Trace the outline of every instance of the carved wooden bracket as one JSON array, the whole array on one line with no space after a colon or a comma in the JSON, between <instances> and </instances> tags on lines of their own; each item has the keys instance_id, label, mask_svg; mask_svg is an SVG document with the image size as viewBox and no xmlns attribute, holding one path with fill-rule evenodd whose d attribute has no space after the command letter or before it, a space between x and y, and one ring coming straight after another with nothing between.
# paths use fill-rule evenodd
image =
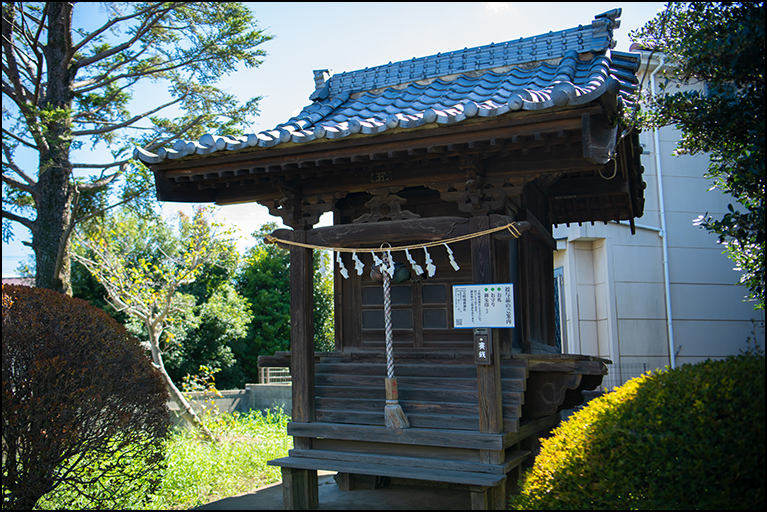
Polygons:
<instances>
[{"instance_id":1,"label":"carved wooden bracket","mask_svg":"<svg viewBox=\"0 0 767 512\"><path fill-rule=\"evenodd\" d=\"M525 179L521 176L511 177L507 174L500 176L488 175L480 158L472 157L467 157L460 160L459 168L466 174L466 180L462 182L454 181L434 182L425 184L427 187L439 192L442 199L456 203L460 211L474 215L485 215L490 212L499 211L505 206L506 199L522 194Z\"/></svg>"},{"instance_id":2,"label":"carved wooden bracket","mask_svg":"<svg viewBox=\"0 0 767 512\"><path fill-rule=\"evenodd\" d=\"M268 208L271 215L281 217L286 225L296 228L308 229L318 223L321 215L332 210L334 202L338 198L331 194L304 196L299 192L291 189L283 184L274 185L282 194L282 198L264 204Z\"/></svg>"},{"instance_id":3,"label":"carved wooden bracket","mask_svg":"<svg viewBox=\"0 0 767 512\"><path fill-rule=\"evenodd\" d=\"M576 390L581 383L582 375L573 373L557 372L530 372L527 382L527 390L525 394L525 402L523 406L523 418L532 420L556 413L558 409L565 401L567 390Z\"/></svg>"}]
</instances>

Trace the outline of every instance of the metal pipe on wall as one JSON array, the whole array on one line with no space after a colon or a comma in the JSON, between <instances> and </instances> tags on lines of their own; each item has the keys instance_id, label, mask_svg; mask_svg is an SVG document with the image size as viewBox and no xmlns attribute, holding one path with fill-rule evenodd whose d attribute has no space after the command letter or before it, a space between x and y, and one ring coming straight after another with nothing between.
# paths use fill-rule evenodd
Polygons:
<instances>
[{"instance_id":1,"label":"metal pipe on wall","mask_svg":"<svg viewBox=\"0 0 767 512\"><path fill-rule=\"evenodd\" d=\"M676 360L673 327L673 320L671 304L668 246L668 236L666 222L665 201L664 196L659 134L657 127L653 132L654 151L659 207L661 227L659 233L662 243L665 299L669 354L670 365L672 369L676 367L675 358ZM650 86L652 95L656 95L656 75L663 67L665 63L665 56L662 56L658 65L653 71L650 76L651 82Z\"/></svg>"}]
</instances>

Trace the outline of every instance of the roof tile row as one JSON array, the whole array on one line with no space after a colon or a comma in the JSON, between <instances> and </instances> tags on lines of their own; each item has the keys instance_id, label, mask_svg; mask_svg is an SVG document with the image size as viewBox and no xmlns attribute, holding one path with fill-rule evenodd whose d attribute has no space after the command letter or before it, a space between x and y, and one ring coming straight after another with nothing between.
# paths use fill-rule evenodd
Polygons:
<instances>
[{"instance_id":1,"label":"roof tile row","mask_svg":"<svg viewBox=\"0 0 767 512\"><path fill-rule=\"evenodd\" d=\"M339 139L353 134L374 135L396 128L410 129L429 124L453 124L472 117L492 117L519 110L537 110L589 103L605 93L617 95L619 104L630 104L636 88L639 55L612 51L612 29L620 23L614 19L621 14L619 9L598 16L591 25L535 37L454 52L332 76L327 70L314 71L316 89L311 97L314 101L294 117L270 130L238 137L205 135L198 141L176 141L170 149L161 148L154 154L137 147L133 155L147 163L157 163L166 159L178 159L192 154L203 155L222 150L234 151L248 147L268 148L285 143L305 143L320 139Z\"/></svg>"}]
</instances>

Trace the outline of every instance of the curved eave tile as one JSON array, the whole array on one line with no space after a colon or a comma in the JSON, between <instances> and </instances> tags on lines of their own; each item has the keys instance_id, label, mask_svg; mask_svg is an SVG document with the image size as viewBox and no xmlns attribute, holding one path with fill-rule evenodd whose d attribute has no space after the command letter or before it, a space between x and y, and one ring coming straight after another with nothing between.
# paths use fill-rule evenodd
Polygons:
<instances>
[{"instance_id":1,"label":"curved eave tile","mask_svg":"<svg viewBox=\"0 0 767 512\"><path fill-rule=\"evenodd\" d=\"M302 144L303 143L310 142L317 139L314 131L308 131L300 130L292 133L291 142Z\"/></svg>"},{"instance_id":2,"label":"curved eave tile","mask_svg":"<svg viewBox=\"0 0 767 512\"><path fill-rule=\"evenodd\" d=\"M137 159L145 163L150 164L154 164L159 163L162 159L159 158L159 156L153 153L149 152L142 148L138 147L134 147L133 158Z\"/></svg>"},{"instance_id":3,"label":"curved eave tile","mask_svg":"<svg viewBox=\"0 0 767 512\"><path fill-rule=\"evenodd\" d=\"M351 132L348 127L348 123L340 123L334 126L330 125L325 127L326 132L325 137L329 139L339 139L347 136L351 134Z\"/></svg>"},{"instance_id":4,"label":"curved eave tile","mask_svg":"<svg viewBox=\"0 0 767 512\"><path fill-rule=\"evenodd\" d=\"M510 111L508 104L496 104L493 102L487 102L479 105L478 116L481 117L494 117L505 113Z\"/></svg>"},{"instance_id":5,"label":"curved eave tile","mask_svg":"<svg viewBox=\"0 0 767 512\"><path fill-rule=\"evenodd\" d=\"M361 122L361 131L363 134L372 135L381 133L389 129L385 122L381 122L376 120L366 120Z\"/></svg>"},{"instance_id":6,"label":"curved eave tile","mask_svg":"<svg viewBox=\"0 0 767 512\"><path fill-rule=\"evenodd\" d=\"M437 117L436 122L440 124L451 124L458 123L466 119L466 113L461 109L456 108L437 112Z\"/></svg>"}]
</instances>

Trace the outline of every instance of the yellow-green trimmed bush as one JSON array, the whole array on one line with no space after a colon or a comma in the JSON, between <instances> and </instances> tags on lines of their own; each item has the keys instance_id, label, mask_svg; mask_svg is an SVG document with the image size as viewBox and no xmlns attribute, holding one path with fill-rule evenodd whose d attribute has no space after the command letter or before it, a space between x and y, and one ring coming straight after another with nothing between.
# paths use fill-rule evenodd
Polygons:
<instances>
[{"instance_id":1,"label":"yellow-green trimmed bush","mask_svg":"<svg viewBox=\"0 0 767 512\"><path fill-rule=\"evenodd\" d=\"M564 422L543 445L533 467L526 473L520 493L511 499L511 507L521 509L762 509L765 505L765 356L748 354L643 375L591 402Z\"/></svg>"}]
</instances>

